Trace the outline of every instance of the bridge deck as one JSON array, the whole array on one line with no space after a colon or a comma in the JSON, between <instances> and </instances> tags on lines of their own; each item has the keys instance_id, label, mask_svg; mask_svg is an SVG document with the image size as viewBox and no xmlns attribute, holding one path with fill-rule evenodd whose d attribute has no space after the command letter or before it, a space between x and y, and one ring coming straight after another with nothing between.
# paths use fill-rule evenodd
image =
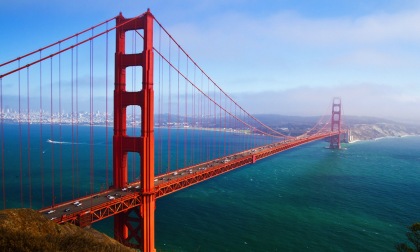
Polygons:
<instances>
[{"instance_id":1,"label":"bridge deck","mask_svg":"<svg viewBox=\"0 0 420 252\"><path fill-rule=\"evenodd\" d=\"M185 188L229 171L236 169L245 165L254 163L259 160L283 151L296 147L300 145L318 140L338 134L338 132L328 132L294 139L267 145L237 153L217 159L202 163L158 176L155 179L155 191L156 199ZM40 212L50 219L58 223L69 222L83 227L119 213L141 205L140 182L135 182L123 189L112 189L77 199L41 209Z\"/></svg>"}]
</instances>

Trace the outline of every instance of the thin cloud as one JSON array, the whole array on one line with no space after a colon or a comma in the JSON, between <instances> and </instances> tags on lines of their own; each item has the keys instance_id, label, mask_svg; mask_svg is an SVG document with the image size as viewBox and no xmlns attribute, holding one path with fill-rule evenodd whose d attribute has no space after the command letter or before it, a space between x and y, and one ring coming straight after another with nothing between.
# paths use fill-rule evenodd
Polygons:
<instances>
[{"instance_id":1,"label":"thin cloud","mask_svg":"<svg viewBox=\"0 0 420 252\"><path fill-rule=\"evenodd\" d=\"M400 120L420 123L420 118L418 115L418 109L420 106L420 101L419 97L406 91L404 87L400 89L383 85L365 83L361 84L319 88L312 88L304 86L283 91L243 93L237 93L233 96L241 103L246 104L248 100L252 100L254 105L244 108L253 113L277 114L306 116L321 115L330 112L332 97L339 96L342 98L343 110L345 114L350 115L372 116L385 118L393 120Z\"/></svg>"}]
</instances>

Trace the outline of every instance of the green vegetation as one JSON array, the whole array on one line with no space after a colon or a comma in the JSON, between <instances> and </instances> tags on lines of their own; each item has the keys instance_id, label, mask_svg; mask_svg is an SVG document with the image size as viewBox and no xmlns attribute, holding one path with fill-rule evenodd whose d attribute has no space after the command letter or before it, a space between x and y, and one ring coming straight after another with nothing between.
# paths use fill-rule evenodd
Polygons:
<instances>
[{"instance_id":1,"label":"green vegetation","mask_svg":"<svg viewBox=\"0 0 420 252\"><path fill-rule=\"evenodd\" d=\"M415 223L407 228L410 230L406 234L407 238L414 246L414 248L411 247L405 243L401 243L396 245L396 247L397 251L402 252L420 252L420 223Z\"/></svg>"},{"instance_id":2,"label":"green vegetation","mask_svg":"<svg viewBox=\"0 0 420 252\"><path fill-rule=\"evenodd\" d=\"M79 251L113 251L117 252L134 251L134 250L124 246L113 239L93 229L89 228L84 229L70 224L59 225L54 222L49 220L39 213L30 209L9 209L0 211L0 251Z\"/></svg>"}]
</instances>

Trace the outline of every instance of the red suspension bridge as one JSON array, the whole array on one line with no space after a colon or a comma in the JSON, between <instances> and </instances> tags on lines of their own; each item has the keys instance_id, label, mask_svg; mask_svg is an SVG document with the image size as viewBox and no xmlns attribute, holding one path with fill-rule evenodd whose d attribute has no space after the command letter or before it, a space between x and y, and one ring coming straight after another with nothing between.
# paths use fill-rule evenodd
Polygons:
<instances>
[{"instance_id":1,"label":"red suspension bridge","mask_svg":"<svg viewBox=\"0 0 420 252\"><path fill-rule=\"evenodd\" d=\"M114 237L123 244L146 251L155 251L154 213L156 199L275 154L304 144L330 137L330 148L340 148L341 120L341 100L334 97L330 116L324 116L312 127L298 135L272 128L251 115L225 92L198 65L148 10L140 16L127 19L120 15L52 44L0 65L0 101L1 195L3 208L20 207L35 208L58 223L70 222L83 227L109 217L114 217Z\"/></svg>"}]
</instances>

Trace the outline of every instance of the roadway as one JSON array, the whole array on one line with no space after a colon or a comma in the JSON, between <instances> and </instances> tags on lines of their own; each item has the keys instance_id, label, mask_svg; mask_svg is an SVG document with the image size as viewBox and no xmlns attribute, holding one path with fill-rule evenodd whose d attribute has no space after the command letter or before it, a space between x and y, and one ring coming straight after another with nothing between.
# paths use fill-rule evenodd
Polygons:
<instances>
[{"instance_id":1,"label":"roadway","mask_svg":"<svg viewBox=\"0 0 420 252\"><path fill-rule=\"evenodd\" d=\"M196 165L173 171L155 177L155 197L159 198L224 173L243 166L249 164L255 163L256 161L303 144L322 139L339 133L332 132L327 132L288 140L255 148L223 157ZM126 188L116 189L111 189L91 195L45 208L39 211L48 218L58 223L70 222L80 226L85 226L100 220L114 215L120 212L126 211L141 204L140 181L129 183ZM81 219L85 219L82 224Z\"/></svg>"}]
</instances>

